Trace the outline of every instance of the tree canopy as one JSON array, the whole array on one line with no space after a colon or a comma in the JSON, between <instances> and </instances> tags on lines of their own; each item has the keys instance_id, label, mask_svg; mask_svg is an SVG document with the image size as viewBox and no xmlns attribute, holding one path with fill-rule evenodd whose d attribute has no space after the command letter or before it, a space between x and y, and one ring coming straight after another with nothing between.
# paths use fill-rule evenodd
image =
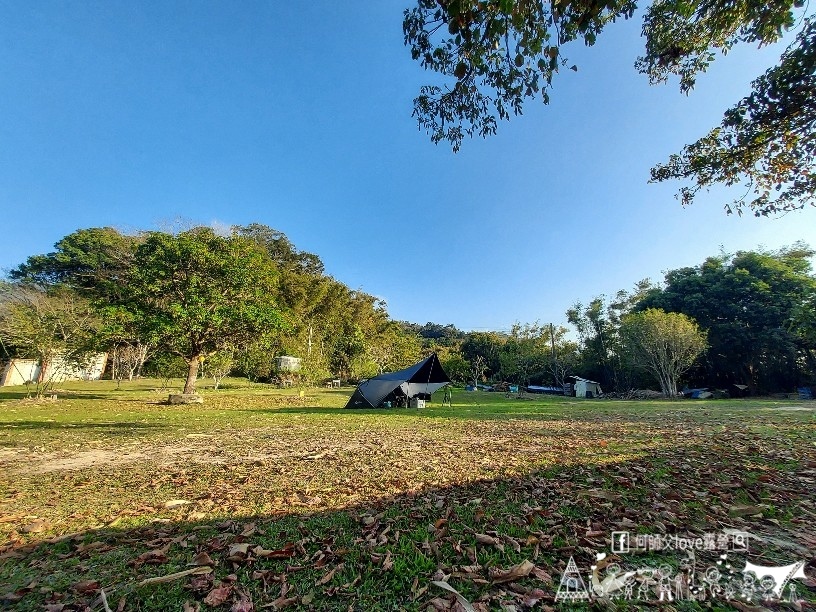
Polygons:
<instances>
[{"instance_id":1,"label":"tree canopy","mask_svg":"<svg viewBox=\"0 0 816 612\"><path fill-rule=\"evenodd\" d=\"M567 68L579 69L568 61L563 47L576 39L593 46L602 30L611 22L632 17L638 5L632 0L599 2L520 0L418 0L415 7L404 12L403 31L414 61L447 79L447 83L423 86L414 101L414 117L435 143L448 141L456 152L465 137L495 135L499 121L521 114L526 100L537 98L548 104L557 72ZM800 208L814 203L814 122L816 118L816 64L814 60L814 19L804 18L798 36L775 67L754 81L752 93L727 112L721 126L652 170L652 180L684 179L696 182L693 187L682 187L679 197L687 205L699 191L715 183L748 185L754 198L737 197L726 210L739 212L746 206L759 215ZM796 9L802 6L801 0L718 2L702 0L655 0L646 10L642 32L646 40L645 54L635 65L653 83L665 82L671 75L679 77L681 91L688 92L694 85L696 76L711 64L717 51L724 53L739 43L768 44L780 40L786 31L797 26Z\"/></svg>"},{"instance_id":2,"label":"tree canopy","mask_svg":"<svg viewBox=\"0 0 816 612\"><path fill-rule=\"evenodd\" d=\"M238 343L247 343L280 325L280 315L275 303L276 268L254 241L239 236L223 237L206 228L196 228L176 235L158 232L150 233L136 251L133 264L128 275L122 307L135 314L138 326L144 337L154 338L157 343L184 358L190 366L184 392L192 394L200 362L210 354Z\"/></svg>"},{"instance_id":3,"label":"tree canopy","mask_svg":"<svg viewBox=\"0 0 816 612\"><path fill-rule=\"evenodd\" d=\"M382 298L351 288L324 273L319 256L298 250L282 232L254 223L224 235L202 226L178 233L142 232L129 237L109 228L81 229L59 240L53 253L33 256L11 273L11 282L0 282L0 347L5 357L31 357L46 362L58 353L62 360L81 360L93 351L108 351L116 380L138 377L141 371L177 378L180 365L186 370L186 391L192 390L201 365L217 385L229 371L256 381L314 382L328 377L355 380L406 367L435 351L453 380L472 383L509 382L524 385L562 385L571 374L599 381L606 390L627 391L659 384L665 393L674 393L680 374L691 385L728 389L731 384L747 384L755 393L787 391L799 385L816 383L816 278L811 267L815 251L801 242L777 251L754 250L708 257L701 265L668 271L660 286L645 279L630 290L575 303L565 314L576 335L560 325L518 322L508 331L463 331L450 324L392 321ZM709 346L689 370L677 339L694 339L695 333L679 334L696 324ZM301 357L301 373L277 371L276 356ZM655 354L667 358L658 364Z\"/></svg>"},{"instance_id":4,"label":"tree canopy","mask_svg":"<svg viewBox=\"0 0 816 612\"><path fill-rule=\"evenodd\" d=\"M801 243L778 251L747 251L710 257L699 266L668 271L663 289L655 289L638 304L639 309L660 308L668 312L684 313L695 320L708 334L709 349L706 354L700 379L725 386L735 382L747 384L754 390L765 391L792 387L806 376L806 358L813 355L813 345L805 330L812 329L816 320L816 312L807 307L816 300L816 280L812 274L810 260L815 252Z\"/></svg>"},{"instance_id":5,"label":"tree canopy","mask_svg":"<svg viewBox=\"0 0 816 612\"><path fill-rule=\"evenodd\" d=\"M10 278L44 286L60 284L97 296L107 291L115 291L132 263L136 246L141 241L141 237L126 235L111 227L80 229L60 239L55 245L55 251L50 253L30 256L27 261L10 272Z\"/></svg>"},{"instance_id":6,"label":"tree canopy","mask_svg":"<svg viewBox=\"0 0 816 612\"><path fill-rule=\"evenodd\" d=\"M53 252L32 256L10 273L12 289L25 286L49 292L58 290L86 298L101 322L94 330L98 347L111 353L112 374L129 378L139 373L147 359L150 371L176 369L169 353L186 357L188 373L211 355L221 363L232 362L235 371L253 380L270 380L282 374L276 371L275 357L285 353L303 358L302 380L332 377L358 378L410 365L432 348L421 346L416 332L390 320L383 301L360 290L353 290L327 274L318 255L297 249L284 233L259 223L233 227L228 235L200 226L179 233L147 232L125 235L112 228L79 229L58 241ZM262 322L263 332L251 332Z\"/></svg>"},{"instance_id":7,"label":"tree canopy","mask_svg":"<svg viewBox=\"0 0 816 612\"><path fill-rule=\"evenodd\" d=\"M679 379L693 364L706 347L705 333L701 331L694 321L682 313L667 313L659 309L649 309L625 315L621 323L621 332L624 348L628 351L636 365L652 374L659 383L664 396L671 397L677 393Z\"/></svg>"}]
</instances>

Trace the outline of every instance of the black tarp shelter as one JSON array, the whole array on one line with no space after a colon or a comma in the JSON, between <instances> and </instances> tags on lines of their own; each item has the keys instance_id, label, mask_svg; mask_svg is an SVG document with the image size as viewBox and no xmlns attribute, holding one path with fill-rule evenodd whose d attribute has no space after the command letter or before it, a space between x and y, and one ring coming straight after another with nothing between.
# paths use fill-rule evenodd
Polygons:
<instances>
[{"instance_id":1,"label":"black tarp shelter","mask_svg":"<svg viewBox=\"0 0 816 612\"><path fill-rule=\"evenodd\" d=\"M384 402L404 398L408 399L419 396L428 399L433 392L451 382L441 366L435 353L422 361L408 368L394 372L383 374L360 383L345 408L372 408L381 407Z\"/></svg>"}]
</instances>

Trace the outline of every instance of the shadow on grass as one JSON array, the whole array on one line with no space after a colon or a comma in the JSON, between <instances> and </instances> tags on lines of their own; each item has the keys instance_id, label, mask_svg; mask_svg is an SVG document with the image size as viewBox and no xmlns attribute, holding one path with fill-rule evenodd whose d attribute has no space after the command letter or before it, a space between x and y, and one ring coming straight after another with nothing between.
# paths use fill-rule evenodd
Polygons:
<instances>
[{"instance_id":1,"label":"shadow on grass","mask_svg":"<svg viewBox=\"0 0 816 612\"><path fill-rule=\"evenodd\" d=\"M56 395L58 401L95 400L126 400L134 398L119 398L111 394L116 392L94 393L57 390L44 393L42 396L38 397L33 393L29 394L24 391L13 390L11 391L0 391L0 400L29 400L33 402L47 402L52 401L51 396Z\"/></svg>"},{"instance_id":2,"label":"shadow on grass","mask_svg":"<svg viewBox=\"0 0 816 612\"><path fill-rule=\"evenodd\" d=\"M0 547L0 581L9 592L6 601L19 610L40 610L49 603L64 611L102 607L98 591L103 588L114 609L124 596L127 610L181 610L185 600L240 607L240 601L250 599L259 607L329 610L416 610L443 609L454 604L454 597L430 584L443 579L483 610L504 608L531 609L534 600L552 606L568 558L573 557L587 583L596 552L610 552L611 532L625 519L633 530L720 533L723 519L699 503L685 504L684 489L704 491L707 482L691 480L687 471L679 490L659 490L663 473L648 481L654 467L648 458L597 465L562 465L517 476L421 490L377 498L338 509L309 510L315 499L294 492L284 506L231 516L227 505L211 520L192 520L196 505L174 509L148 509L150 516L114 520L138 523L129 528L112 526L42 541ZM784 533L791 547L750 551L743 559L764 565L798 559L813 531ZM678 567L684 556L677 553L615 558L622 563ZM756 533L768 532L762 518L752 517L724 523ZM508 580L497 579L496 571L521 566L526 560L536 565ZM213 572L172 578L171 574L193 570L197 565L211 567ZM701 565L715 562L720 551L698 554ZM816 590L798 587L801 598L816 602ZM792 505L807 499L809 492L800 491L787 501ZM727 504L732 493L722 493L716 502ZM171 577L153 584L140 584L144 579ZM655 605L655 590L646 594ZM752 485L761 495L763 483ZM683 609L700 609L692 603Z\"/></svg>"},{"instance_id":3,"label":"shadow on grass","mask_svg":"<svg viewBox=\"0 0 816 612\"><path fill-rule=\"evenodd\" d=\"M105 430L109 433L116 434L121 434L130 433L136 430L153 430L165 428L164 424L158 424L138 422L70 422L48 421L29 421L16 420L0 423L0 430L7 429L40 430Z\"/></svg>"},{"instance_id":4,"label":"shadow on grass","mask_svg":"<svg viewBox=\"0 0 816 612\"><path fill-rule=\"evenodd\" d=\"M658 406L612 406L602 403L590 403L592 400L575 402L566 401L552 404L530 403L509 399L501 402L494 401L481 403L460 404L449 407L438 404L428 404L424 409L407 408L347 409L339 407L291 406L269 407L238 408L234 410L249 413L273 415L314 415L359 417L412 418L473 420L562 420L593 421L602 420L607 409L619 412L623 409L634 419L660 418L661 414L671 412L676 415L692 411L690 406L678 404L666 404ZM567 404L574 404L569 411L565 410Z\"/></svg>"}]
</instances>

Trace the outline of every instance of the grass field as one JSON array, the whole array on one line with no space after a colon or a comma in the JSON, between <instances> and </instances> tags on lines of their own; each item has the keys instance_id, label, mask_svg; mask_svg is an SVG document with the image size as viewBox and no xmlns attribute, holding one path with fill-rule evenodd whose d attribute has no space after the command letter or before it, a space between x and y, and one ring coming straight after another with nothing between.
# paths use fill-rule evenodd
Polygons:
<instances>
[{"instance_id":1,"label":"grass field","mask_svg":"<svg viewBox=\"0 0 816 612\"><path fill-rule=\"evenodd\" d=\"M813 402L757 400L634 402L547 397L524 400L491 393L455 391L452 409L434 402L424 410L340 411L352 389L312 389L304 395L230 379L220 391L204 390L205 404L179 407L163 406L158 380L128 383L64 383L56 400L26 400L21 388L0 389L0 603L20 610L110 610L303 609L357 610L542 609L573 606L554 600L567 562L572 555L588 587L593 562L601 581L613 571L612 560L624 570L669 566L686 594L691 586L704 586L704 571L719 560L725 586L727 564L775 566L807 560L806 579L794 581L805 608L816 601L816 413ZM681 573L689 557L677 551L611 553L611 531L628 531L634 548L637 534L732 537L732 530L751 533L749 552L713 550L697 551L694 569ZM674 601L675 609L746 606L724 591L705 601ZM643 571L633 579L641 602L658 598L660 578ZM604 605L639 607L621 588L600 601ZM437 584L452 586L462 599ZM596 564L596 552L609 556Z\"/></svg>"}]
</instances>

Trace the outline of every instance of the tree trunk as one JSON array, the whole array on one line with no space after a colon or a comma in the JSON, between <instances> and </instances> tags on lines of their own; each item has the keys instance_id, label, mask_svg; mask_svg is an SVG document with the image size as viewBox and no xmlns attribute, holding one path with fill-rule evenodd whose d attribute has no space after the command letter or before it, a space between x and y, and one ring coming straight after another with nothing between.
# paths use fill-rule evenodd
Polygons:
<instances>
[{"instance_id":1,"label":"tree trunk","mask_svg":"<svg viewBox=\"0 0 816 612\"><path fill-rule=\"evenodd\" d=\"M190 359L188 373L183 392L185 394L191 394L195 393L195 385L200 364L200 356L196 355Z\"/></svg>"},{"instance_id":2,"label":"tree trunk","mask_svg":"<svg viewBox=\"0 0 816 612\"><path fill-rule=\"evenodd\" d=\"M149 349L149 345L138 342L137 347L139 351L139 356L138 365L136 369L135 375L138 379L142 377L142 372L144 364L147 358Z\"/></svg>"}]
</instances>

